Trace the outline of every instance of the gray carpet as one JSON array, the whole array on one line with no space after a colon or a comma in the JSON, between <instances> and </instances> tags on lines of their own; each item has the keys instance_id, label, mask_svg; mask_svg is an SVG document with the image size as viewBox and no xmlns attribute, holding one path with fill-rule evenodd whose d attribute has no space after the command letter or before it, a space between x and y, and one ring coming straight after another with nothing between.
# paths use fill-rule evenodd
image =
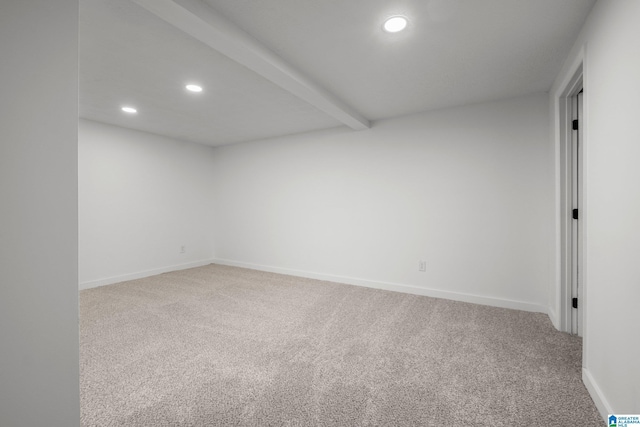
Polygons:
<instances>
[{"instance_id":1,"label":"gray carpet","mask_svg":"<svg viewBox=\"0 0 640 427\"><path fill-rule=\"evenodd\" d=\"M581 381L581 339L555 330L545 315L357 287L218 265L210 265L80 292L81 336L81 418L83 426L586 426L604 425Z\"/></svg>"}]
</instances>

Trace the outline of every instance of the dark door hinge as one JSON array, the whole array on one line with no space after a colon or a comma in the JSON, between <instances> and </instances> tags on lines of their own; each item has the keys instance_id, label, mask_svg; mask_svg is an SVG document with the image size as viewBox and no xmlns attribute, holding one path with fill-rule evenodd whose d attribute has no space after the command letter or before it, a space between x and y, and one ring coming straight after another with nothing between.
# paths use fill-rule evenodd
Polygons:
<instances>
[{"instance_id":1,"label":"dark door hinge","mask_svg":"<svg viewBox=\"0 0 640 427\"><path fill-rule=\"evenodd\" d=\"M577 119L572 121L572 129L574 130L578 130L579 128L579 122Z\"/></svg>"},{"instance_id":2,"label":"dark door hinge","mask_svg":"<svg viewBox=\"0 0 640 427\"><path fill-rule=\"evenodd\" d=\"M578 298L576 297L577 298L572 298L572 307L576 309L578 308Z\"/></svg>"},{"instance_id":3,"label":"dark door hinge","mask_svg":"<svg viewBox=\"0 0 640 427\"><path fill-rule=\"evenodd\" d=\"M573 209L572 211L572 215L573 219L577 219L576 220L579 218L578 209Z\"/></svg>"}]
</instances>

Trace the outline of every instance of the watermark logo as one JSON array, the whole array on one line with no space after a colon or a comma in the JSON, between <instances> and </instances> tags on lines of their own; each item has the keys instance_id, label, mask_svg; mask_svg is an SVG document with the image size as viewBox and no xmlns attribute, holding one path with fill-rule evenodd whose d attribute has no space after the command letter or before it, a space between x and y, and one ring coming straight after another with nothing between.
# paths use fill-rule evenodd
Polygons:
<instances>
[{"instance_id":1,"label":"watermark logo","mask_svg":"<svg viewBox=\"0 0 640 427\"><path fill-rule=\"evenodd\" d=\"M608 427L640 427L640 415L621 415L609 414L607 419L607 423Z\"/></svg>"}]
</instances>

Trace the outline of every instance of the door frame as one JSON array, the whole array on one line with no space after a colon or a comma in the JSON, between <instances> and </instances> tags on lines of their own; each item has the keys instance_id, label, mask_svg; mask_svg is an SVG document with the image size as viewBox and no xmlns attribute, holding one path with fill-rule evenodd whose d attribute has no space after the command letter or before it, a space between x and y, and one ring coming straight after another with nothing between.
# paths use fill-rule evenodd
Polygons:
<instances>
[{"instance_id":1,"label":"door frame","mask_svg":"<svg viewBox=\"0 0 640 427\"><path fill-rule=\"evenodd\" d=\"M571 333L583 336L582 306L579 302L582 296L582 260L583 222L580 214L583 213L583 179L582 175L583 159L583 132L582 127L585 123L583 112L583 88L582 84L577 88L578 92L570 97L571 118L578 121L577 129L571 125L572 137L570 153L571 157L569 162L571 166L570 176L571 198L571 207L578 210L579 215L571 221L571 240L570 244L571 262L571 299L576 298L579 304L571 310Z\"/></svg>"},{"instance_id":2,"label":"door frame","mask_svg":"<svg viewBox=\"0 0 640 427\"><path fill-rule=\"evenodd\" d=\"M554 100L557 106L556 118L559 132L556 141L556 213L557 231L556 242L558 262L556 298L557 316L557 326L559 330L572 333L572 279L573 275L572 268L572 232L573 224L572 211L574 207L572 199L573 168L572 164L573 156L573 135L572 122L575 108L572 104L577 94L584 88L583 99L583 106L586 106L587 93L583 73L583 63L582 58L574 69L574 73L556 93ZM579 308L577 320L583 336L586 330L586 318L585 241L586 234L585 183L586 134L587 120L583 119L587 108L583 108L583 115L580 127L580 154L577 164L582 173L579 183L580 200L578 229L579 241L577 250L578 274L580 278Z\"/></svg>"}]
</instances>

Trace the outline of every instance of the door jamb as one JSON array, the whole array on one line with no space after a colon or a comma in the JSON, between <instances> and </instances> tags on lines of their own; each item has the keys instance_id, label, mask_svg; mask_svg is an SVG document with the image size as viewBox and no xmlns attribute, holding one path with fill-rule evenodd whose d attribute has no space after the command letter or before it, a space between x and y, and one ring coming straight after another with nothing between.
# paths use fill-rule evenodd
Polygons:
<instances>
[{"instance_id":1,"label":"door jamb","mask_svg":"<svg viewBox=\"0 0 640 427\"><path fill-rule=\"evenodd\" d=\"M557 149L559 164L559 202L558 207L560 240L559 245L559 267L560 273L558 309L559 329L566 332L572 332L572 307L571 258L572 254L571 250L572 208L572 167L571 163L572 143L572 99L584 87L582 62L580 63L571 79L569 79L557 98L558 104L559 145ZM581 250L582 256L578 261L582 283L579 302L581 306L582 318L577 320L582 324L583 336L585 329L585 314L584 270L583 268L584 250ZM580 218L584 231L584 209L580 209ZM583 162L584 164L584 138L581 145ZM583 139L585 134L584 130L586 121L581 126ZM580 243L584 249L584 238ZM583 163L579 166L584 172Z\"/></svg>"}]
</instances>

